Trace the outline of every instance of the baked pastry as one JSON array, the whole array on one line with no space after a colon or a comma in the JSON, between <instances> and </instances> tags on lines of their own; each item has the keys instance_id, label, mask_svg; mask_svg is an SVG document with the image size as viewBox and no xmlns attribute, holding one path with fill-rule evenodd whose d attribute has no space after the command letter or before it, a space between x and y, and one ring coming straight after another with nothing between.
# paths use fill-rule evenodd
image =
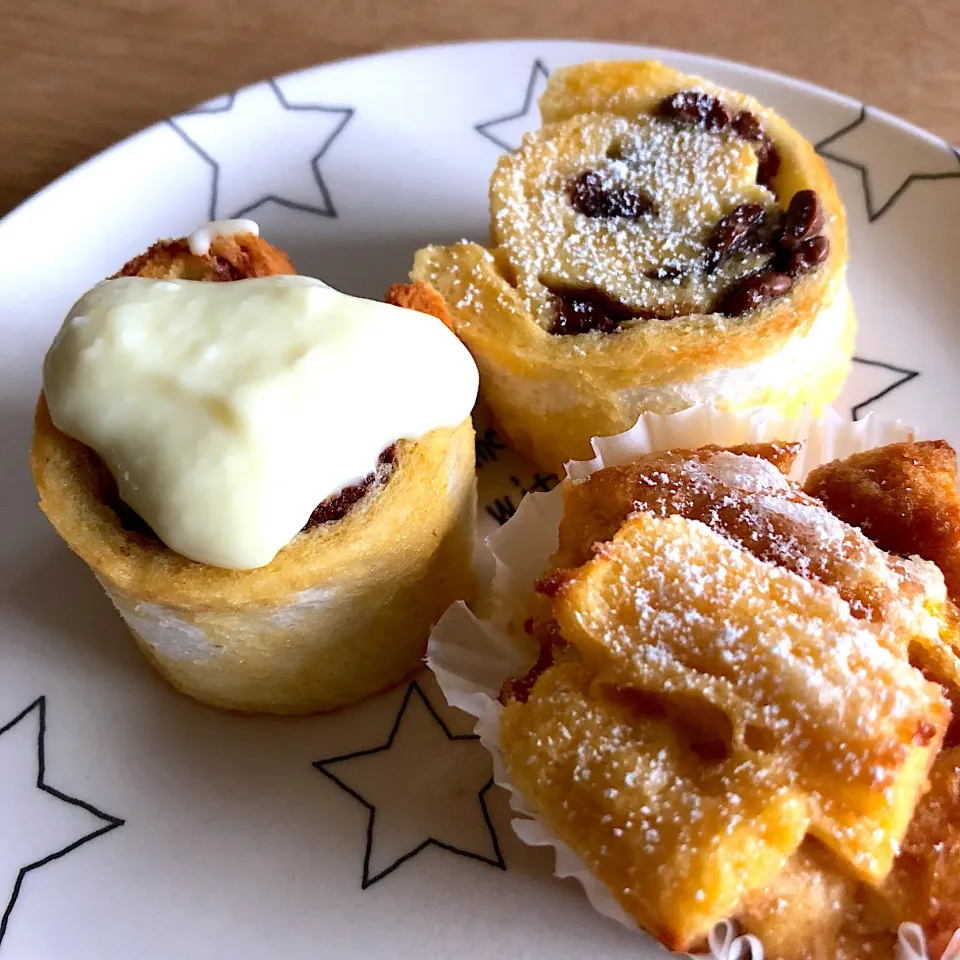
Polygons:
<instances>
[{"instance_id":1,"label":"baked pastry","mask_svg":"<svg viewBox=\"0 0 960 960\"><path fill-rule=\"evenodd\" d=\"M808 957L826 960L884 960L896 956L897 931L901 923L916 923L923 929L930 958L950 960L956 955L944 953L960 926L960 875L955 868L960 856L960 748L942 749L931 770L929 788L919 802L892 869L884 882L876 888L859 883L814 839L808 838L767 887L747 897L741 907L740 924L761 939L768 960L794 960Z\"/></svg>"},{"instance_id":2,"label":"baked pastry","mask_svg":"<svg viewBox=\"0 0 960 960\"><path fill-rule=\"evenodd\" d=\"M958 492L956 453L945 440L893 444L862 452L844 460L834 461L813 470L803 483L805 491L821 500L833 514L861 530L884 550L901 555L917 555L934 562L943 573L950 597L960 603L960 496Z\"/></svg>"},{"instance_id":3,"label":"baked pastry","mask_svg":"<svg viewBox=\"0 0 960 960\"><path fill-rule=\"evenodd\" d=\"M471 408L476 395L477 373L468 353L439 321L419 313L347 297L295 272L286 256L249 231L235 235L229 225L200 236L159 243L84 297L68 318L45 362L45 388L38 403L31 463L42 509L63 539L90 566L154 667L178 689L207 704L242 711L290 714L331 710L393 685L419 666L429 629L450 602L471 596L476 500Z\"/></svg>"},{"instance_id":4,"label":"baked pastry","mask_svg":"<svg viewBox=\"0 0 960 960\"><path fill-rule=\"evenodd\" d=\"M917 920L936 943L960 926L958 890L949 858L960 852L960 753L943 747L960 678L960 629L940 571L928 560L890 555L787 479L798 445L765 444L656 453L563 485L564 512L553 572L541 580L527 629L540 647L531 671L503 685L500 739L511 780L542 818L641 925L671 949L694 950L717 920L731 918L758 935L773 960L889 955L900 921Z\"/></svg>"},{"instance_id":5,"label":"baked pastry","mask_svg":"<svg viewBox=\"0 0 960 960\"><path fill-rule=\"evenodd\" d=\"M567 459L591 457L589 438L625 431L646 411L666 414L705 402L734 412L764 405L795 417L804 403L818 410L835 398L849 370L856 322L845 280L847 237L844 211L831 177L811 145L782 118L753 99L653 62L610 62L563 68L552 74L540 105L544 126L498 163L490 184L491 246L465 243L419 250L410 276L433 285L446 301L455 328L480 367L483 395L511 441L542 468L554 470Z\"/></svg>"}]
</instances>

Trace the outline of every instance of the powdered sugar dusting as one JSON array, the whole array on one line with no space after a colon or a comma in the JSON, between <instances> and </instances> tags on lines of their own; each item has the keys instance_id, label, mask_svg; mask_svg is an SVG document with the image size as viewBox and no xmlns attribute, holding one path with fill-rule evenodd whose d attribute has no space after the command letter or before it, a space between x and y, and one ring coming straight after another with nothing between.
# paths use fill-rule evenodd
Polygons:
<instances>
[{"instance_id":1,"label":"powdered sugar dusting","mask_svg":"<svg viewBox=\"0 0 960 960\"><path fill-rule=\"evenodd\" d=\"M598 696L581 664L568 663L543 678L534 699L524 708L507 708L501 721L506 755L515 779L540 810L548 810L563 833L575 832L576 849L594 871L614 884L614 894L635 912L651 911L681 942L723 916L753 885L779 870L782 862L800 842L809 822L810 806L769 761L735 756L716 764L705 764L666 718L642 715L614 696ZM720 856L728 862L730 883L716 884L713 865ZM758 840L757 820L775 828Z\"/></svg>"},{"instance_id":2,"label":"powdered sugar dusting","mask_svg":"<svg viewBox=\"0 0 960 960\"><path fill-rule=\"evenodd\" d=\"M943 598L942 576L933 564L917 560L906 562L888 556L858 530L848 526L799 489L766 460L723 451L706 458L660 457L657 469L636 479L635 506L653 510L662 516L677 514L702 522L759 558L834 588L858 618L894 624L903 632L898 648L905 651L910 640L929 635L932 639L938 629L924 613L926 600ZM610 469L636 473L629 467Z\"/></svg>"},{"instance_id":3,"label":"powdered sugar dusting","mask_svg":"<svg viewBox=\"0 0 960 960\"><path fill-rule=\"evenodd\" d=\"M758 203L774 214L779 208L772 192L756 183L757 160L753 147L728 132L717 133L644 116L633 120L590 114L527 136L519 151L500 162L492 184L494 238L512 267L527 308L543 326L549 326L552 299L547 286L590 286L635 309L654 310L681 305L684 313L710 312L719 292L728 288L732 281L766 264L769 254L757 250L733 255L712 272L706 268L704 256L708 236L718 220L741 203ZM588 217L574 211L570 201L570 183L587 169L595 171L605 189L636 191L652 198L655 211L638 217ZM670 268L663 279L644 276L664 267Z\"/></svg>"},{"instance_id":4,"label":"powdered sugar dusting","mask_svg":"<svg viewBox=\"0 0 960 960\"><path fill-rule=\"evenodd\" d=\"M814 744L821 763L830 763L830 774L859 779L869 786L889 781L889 771L903 760L906 750L896 748L915 727L931 697L922 675L875 636L883 628L855 620L836 592L747 554L698 523L674 517L663 520L639 513L626 526L615 542L593 565L595 571L572 596L577 611L560 625L588 659L601 655L601 670L625 671L630 686L662 692L694 692L731 714L742 738L748 724L758 724L775 733L780 744L803 751Z\"/></svg>"},{"instance_id":5,"label":"powdered sugar dusting","mask_svg":"<svg viewBox=\"0 0 960 960\"><path fill-rule=\"evenodd\" d=\"M789 487L787 479L772 463L762 458L737 454L727 451L718 451L701 463L703 472L736 490L753 493L764 491L786 491ZM691 461L688 476L695 469Z\"/></svg>"}]
</instances>

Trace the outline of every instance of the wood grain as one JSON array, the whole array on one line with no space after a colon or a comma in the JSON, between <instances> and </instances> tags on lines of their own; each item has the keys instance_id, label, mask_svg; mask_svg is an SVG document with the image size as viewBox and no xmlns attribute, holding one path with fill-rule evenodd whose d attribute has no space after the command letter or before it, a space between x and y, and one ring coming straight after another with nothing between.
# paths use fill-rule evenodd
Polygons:
<instances>
[{"instance_id":1,"label":"wood grain","mask_svg":"<svg viewBox=\"0 0 960 960\"><path fill-rule=\"evenodd\" d=\"M960 2L949 0L686 0L670 4L649 0L354 0L0 0L0 214L57 176L104 147L146 125L220 93L263 78L324 61L386 48L456 40L525 36L585 37L660 45L721 56L793 74L897 113L954 143L960 142Z\"/></svg>"}]
</instances>

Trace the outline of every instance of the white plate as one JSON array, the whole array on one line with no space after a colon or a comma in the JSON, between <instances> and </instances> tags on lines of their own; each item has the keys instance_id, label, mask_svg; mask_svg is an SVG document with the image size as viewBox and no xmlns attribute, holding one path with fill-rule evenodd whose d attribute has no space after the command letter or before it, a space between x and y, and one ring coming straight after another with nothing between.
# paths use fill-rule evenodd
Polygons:
<instances>
[{"instance_id":1,"label":"white plate","mask_svg":"<svg viewBox=\"0 0 960 960\"><path fill-rule=\"evenodd\" d=\"M940 141L892 117L809 85L734 64L651 49L573 42L514 42L409 50L323 66L238 92L128 139L47 188L0 223L0 505L0 960L170 960L174 958L513 958L649 957L655 948L590 910L578 886L551 878L550 858L519 843L510 830L505 799L490 783L489 758L427 679L333 716L299 720L245 719L209 711L174 693L152 675L88 571L63 546L38 511L26 463L42 354L76 296L160 236L182 235L211 216L253 215L267 237L290 251L298 268L354 293L380 296L388 284L405 276L414 250L425 243L486 237L486 181L497 156L537 123L534 101L550 68L591 58L660 57L675 67L750 92L788 117L827 156L847 206L852 237L851 281L861 325L856 369L837 407L911 420L928 436L960 442L956 372L960 367L960 158ZM478 448L488 524L509 514L525 487L549 485L505 452L495 434L482 432Z\"/></svg>"}]
</instances>

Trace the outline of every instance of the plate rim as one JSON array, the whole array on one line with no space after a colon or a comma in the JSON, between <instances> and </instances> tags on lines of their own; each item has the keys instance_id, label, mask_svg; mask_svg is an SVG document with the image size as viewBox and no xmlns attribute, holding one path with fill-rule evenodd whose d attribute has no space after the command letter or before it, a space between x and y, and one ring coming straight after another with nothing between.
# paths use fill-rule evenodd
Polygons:
<instances>
[{"instance_id":1,"label":"plate rim","mask_svg":"<svg viewBox=\"0 0 960 960\"><path fill-rule=\"evenodd\" d=\"M545 46L570 45L600 45L632 52L634 59L641 53L646 58L672 57L693 57L709 65L738 69L765 81L801 90L811 96L856 109L868 108L873 117L931 145L957 151L949 141L899 116L848 95L788 74L723 57L670 47L581 38L515 38L509 38L445 42L397 47L318 62L309 66L252 81L239 87L216 94L206 100L196 102L184 112L189 112L208 100L246 89L270 79L280 82L295 79L325 68L393 58L411 58L434 52L461 50L488 47L514 47L540 44ZM12 223L20 220L42 196L57 189L72 178L139 138L149 134L169 121L171 117L162 117L103 148L58 176L22 200L0 218L0 240L10 231Z\"/></svg>"},{"instance_id":2,"label":"plate rim","mask_svg":"<svg viewBox=\"0 0 960 960\"><path fill-rule=\"evenodd\" d=\"M589 49L599 44L610 50L622 50L627 56L689 57L704 65L703 74L714 68L732 69L749 78L755 78L782 90L793 90L813 98L816 103L845 107L858 112L865 104L852 97L783 73L725 58L672 48L603 40L514 38L510 39L468 41L414 45L336 58L277 75L276 79L281 83L310 76L316 71L331 67L372 64L380 67L388 57L395 59L401 69L407 69L417 58L436 54L475 49L529 50L532 56L539 45L545 57L560 45ZM0 218L0 242L15 235L34 214L32 208L50 193L55 193L72 178L85 176L89 168L166 125L168 119L162 118L110 144L59 175L20 202ZM872 116L891 127L932 146L953 149L949 142L912 123L871 105L868 110ZM653 942L637 940L637 949L653 951ZM236 89L243 90L265 81L261 78ZM136 787L133 797L140 792ZM94 880L100 879L95 871Z\"/></svg>"}]
</instances>

